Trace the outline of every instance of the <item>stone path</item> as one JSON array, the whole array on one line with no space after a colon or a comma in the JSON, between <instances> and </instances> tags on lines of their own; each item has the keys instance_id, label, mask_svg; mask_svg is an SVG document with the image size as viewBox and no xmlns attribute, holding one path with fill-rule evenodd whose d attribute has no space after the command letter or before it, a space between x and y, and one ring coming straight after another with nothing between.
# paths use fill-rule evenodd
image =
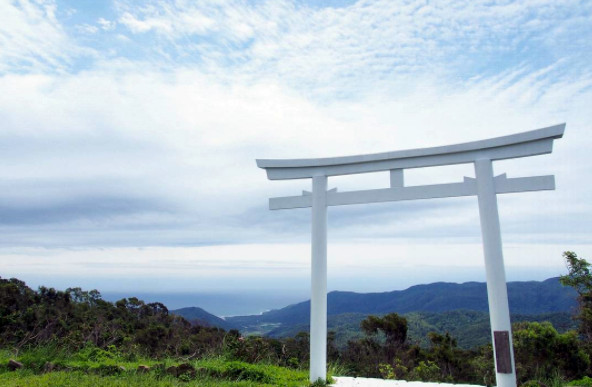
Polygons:
<instances>
[{"instance_id":1,"label":"stone path","mask_svg":"<svg viewBox=\"0 0 592 387\"><path fill-rule=\"evenodd\" d=\"M411 382L399 380L389 380L366 378L342 377L332 377L337 382L330 386L341 387L481 387L483 386L440 383L421 382L413 381Z\"/></svg>"}]
</instances>

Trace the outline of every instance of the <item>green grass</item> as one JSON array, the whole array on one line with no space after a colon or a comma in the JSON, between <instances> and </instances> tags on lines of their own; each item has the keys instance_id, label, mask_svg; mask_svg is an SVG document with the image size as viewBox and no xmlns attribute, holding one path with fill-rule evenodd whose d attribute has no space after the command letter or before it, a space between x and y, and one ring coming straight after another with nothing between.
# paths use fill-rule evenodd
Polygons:
<instances>
[{"instance_id":1,"label":"green grass","mask_svg":"<svg viewBox=\"0 0 592 387\"><path fill-rule=\"evenodd\" d=\"M231 386L308 386L308 372L261 363L253 364L237 361L230 361L222 357L212 357L186 362L172 358L162 359L138 358L117 353L117 351L106 351L90 347L73 354L69 354L49 346L25 351L17 355L5 350L0 352L0 386L77 386ZM166 374L166 367L188 362L196 371L194 378L187 375L176 377ZM25 365L23 369L15 371L9 371L6 365L11 358L19 361ZM43 372L47 362L51 362L57 369L51 372ZM140 364L150 367L150 371L146 373L137 371Z\"/></svg>"},{"instance_id":2,"label":"green grass","mask_svg":"<svg viewBox=\"0 0 592 387\"><path fill-rule=\"evenodd\" d=\"M235 381L221 379L209 377L204 377L186 382L170 376L158 378L150 374L129 373L116 376L104 376L77 371L70 372L64 371L54 372L43 374L35 374L30 371L18 371L16 372L0 374L0 385L7 387L43 387L47 386L82 387L141 387L148 386L165 387L188 386L231 386L235 387L289 385L307 385L305 384L267 384L245 380Z\"/></svg>"},{"instance_id":3,"label":"green grass","mask_svg":"<svg viewBox=\"0 0 592 387\"><path fill-rule=\"evenodd\" d=\"M581 379L572 381L567 384L567 386L577 386L588 387L592 387L592 378L588 377L589 376L585 376Z\"/></svg>"}]
</instances>

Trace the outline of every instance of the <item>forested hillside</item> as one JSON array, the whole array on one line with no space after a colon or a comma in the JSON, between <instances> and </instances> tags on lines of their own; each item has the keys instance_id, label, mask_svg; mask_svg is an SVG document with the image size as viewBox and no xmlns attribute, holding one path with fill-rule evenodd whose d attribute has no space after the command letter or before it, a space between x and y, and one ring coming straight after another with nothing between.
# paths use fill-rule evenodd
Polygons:
<instances>
[{"instance_id":1,"label":"forested hillside","mask_svg":"<svg viewBox=\"0 0 592 387\"><path fill-rule=\"evenodd\" d=\"M221 318L214 315L208 312L201 308L197 307L188 307L169 311L173 314L180 316L184 318L190 322L195 325L207 326L212 327L218 327L223 329L228 330L235 328L235 326Z\"/></svg>"},{"instance_id":2,"label":"forested hillside","mask_svg":"<svg viewBox=\"0 0 592 387\"><path fill-rule=\"evenodd\" d=\"M460 310L437 313L429 312L412 312L401 315L408 320L408 340L426 348L430 345L427 333L434 332L442 334L449 333L456 338L459 348L470 349L489 344L491 340L489 316L486 312ZM364 334L360 326L361 322L369 316L358 313L346 313L328 316L328 330L333 333L335 346L340 349L345 347L350 340L363 338ZM512 323L521 322L541 322L548 321L561 333L576 329L577 325L572 314L563 312L536 315L511 315ZM290 325L264 324L255 328L258 332L274 338L290 337L300 332L309 332L309 324Z\"/></svg>"},{"instance_id":3,"label":"forested hillside","mask_svg":"<svg viewBox=\"0 0 592 387\"><path fill-rule=\"evenodd\" d=\"M258 335L245 336L238 331L204 326L201 319L213 317L199 308L184 311L196 318L193 325L181 316L173 314L162 303L146 303L134 297L125 298L113 303L104 301L98 291L71 288L61 291L44 287L34 290L18 279L0 279L0 383L14 378L13 386L44 384L41 380L61 380L72 377L87 385L95 384L94 374L126 380L136 385L175 382L202 379L213 385L232 385L236 381L292 386L303 385L309 360L309 336L296 323L288 337L275 338ZM487 314L481 311L446 311L373 314L351 313L331 314L328 328L337 332L328 334L327 352L329 364L339 364L339 373L344 375L491 385L494 381L492 349L489 341L478 347L463 340L488 337ZM571 272L560 281L577 291L576 327L565 313L538 315L515 315L512 329L518 379L521 384L532 380L549 385L560 385L566 380L575 380L591 374L592 330L592 278L589 264L568 251L566 257ZM548 301L544 309L562 296L549 296L543 289L558 286L556 278L538 285L521 293L523 303L527 297ZM432 288L457 288L463 285L435 284ZM285 327L275 323L263 323L271 330ZM424 298L423 305L436 305Z\"/></svg>"},{"instance_id":4,"label":"forested hillside","mask_svg":"<svg viewBox=\"0 0 592 387\"><path fill-rule=\"evenodd\" d=\"M0 382L10 380L9 372L14 372L16 382L39 384L43 374L43 380L55 380L58 384L66 378L88 385L100 382L97 375L136 384L165 385L172 379L186 381L199 378L213 385L233 385L233 381L293 386L302 385L306 379L306 370L309 358L309 336L304 332L279 339L257 336L242 336L238 331L193 325L183 318L172 314L160 303L146 303L134 297L126 298L113 303L104 301L97 290L87 291L74 287L63 291L42 287L34 291L17 279L0 279L0 361ZM339 373L344 375L486 384L493 383L493 363L491 345L473 349L461 349L452 333L435 333L431 328L442 329L453 328L455 320L463 319L478 322L485 318L478 312L453 312L444 320L433 317L439 314L410 314L406 317L393 313L362 318L358 315L341 316L333 325L356 323L361 331L338 349L335 335L329 334L328 357L329 363L340 364ZM574 332L560 333L548 322L541 323L531 322L514 325L517 365L521 382L537 377L557 377L574 379L584 376L590 364L589 356ZM414 338L408 334L418 325L417 332L425 331L425 336Z\"/></svg>"},{"instance_id":5,"label":"forested hillside","mask_svg":"<svg viewBox=\"0 0 592 387\"><path fill-rule=\"evenodd\" d=\"M329 324L333 321L346 319L352 314L362 317L372 314L381 315L389 313L407 314L413 312L433 313L460 310L469 311L488 312L486 283L469 282L464 284L446 283L437 283L413 286L405 290L379 293L361 293L334 291L328 294L328 312ZM577 304L577 294L574 289L561 285L559 278L552 278L544 281L508 282L510 310L513 315L542 315L550 313L572 313ZM310 313L310 301L306 301L277 310L266 312L261 315L229 317L225 321L240 329L249 332L269 333L273 336L280 336L285 332L291 333L298 329L306 329L309 323ZM335 316L346 315L340 319ZM539 321L536 317L531 321ZM487 319L481 315L480 319Z\"/></svg>"}]
</instances>

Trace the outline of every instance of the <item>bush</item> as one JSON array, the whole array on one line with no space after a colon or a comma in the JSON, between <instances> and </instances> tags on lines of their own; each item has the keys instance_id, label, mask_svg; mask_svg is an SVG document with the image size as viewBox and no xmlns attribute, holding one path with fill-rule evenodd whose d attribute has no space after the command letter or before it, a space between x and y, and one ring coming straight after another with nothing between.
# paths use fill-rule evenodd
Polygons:
<instances>
[{"instance_id":1,"label":"bush","mask_svg":"<svg viewBox=\"0 0 592 387\"><path fill-rule=\"evenodd\" d=\"M103 362L107 360L112 360L121 357L121 355L117 349L113 346L109 346L106 350L99 348L93 345L86 345L83 349L76 353L75 359L85 362Z\"/></svg>"},{"instance_id":2,"label":"bush","mask_svg":"<svg viewBox=\"0 0 592 387\"><path fill-rule=\"evenodd\" d=\"M582 379L574 380L566 384L569 386L577 386L588 387L592 387L592 378L588 377L589 376L584 376Z\"/></svg>"},{"instance_id":3,"label":"bush","mask_svg":"<svg viewBox=\"0 0 592 387\"><path fill-rule=\"evenodd\" d=\"M223 376L237 380L246 380L264 383L271 383L273 382L272 378L261 369L261 366L257 366L241 362L232 361L226 364L225 368L223 372Z\"/></svg>"},{"instance_id":4,"label":"bush","mask_svg":"<svg viewBox=\"0 0 592 387\"><path fill-rule=\"evenodd\" d=\"M56 344L52 343L51 344L27 349L22 352L18 357L20 362L23 363L26 368L36 372L42 372L45 364L49 362L60 365L67 355L66 350L59 348Z\"/></svg>"},{"instance_id":5,"label":"bush","mask_svg":"<svg viewBox=\"0 0 592 387\"><path fill-rule=\"evenodd\" d=\"M515 324L513 336L516 359L516 367L519 381L527 381L535 379L553 379L558 376L571 379L583 376L590 363L590 359L580 346L576 332L570 331L560 335L550 323L526 322Z\"/></svg>"},{"instance_id":6,"label":"bush","mask_svg":"<svg viewBox=\"0 0 592 387\"><path fill-rule=\"evenodd\" d=\"M429 360L425 361L420 361L417 367L415 367L409 375L412 380L426 381L438 381L440 374L440 369L437 364Z\"/></svg>"}]
</instances>

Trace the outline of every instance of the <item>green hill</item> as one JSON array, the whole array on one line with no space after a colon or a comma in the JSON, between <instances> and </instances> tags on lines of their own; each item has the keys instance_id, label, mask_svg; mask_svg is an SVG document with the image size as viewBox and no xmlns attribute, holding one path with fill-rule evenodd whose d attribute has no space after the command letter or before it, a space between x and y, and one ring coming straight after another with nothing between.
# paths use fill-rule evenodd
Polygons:
<instances>
[{"instance_id":1,"label":"green hill","mask_svg":"<svg viewBox=\"0 0 592 387\"><path fill-rule=\"evenodd\" d=\"M414 286L405 290L379 293L360 293L336 291L328 293L328 328L336 333L336 341L338 345L346 343L348 339L360 337L359 324L368 314L381 315L394 312L406 315L410 325L410 339L421 343L425 342L425 334L430 331L449 332L458 338L460 346L467 348L488 343L490 340L486 283L472 282L460 284L439 282L431 284ZM513 321L551 321L558 330L563 331L574 326L569 313L576 307L576 292L571 288L562 286L556 277L544 281L508 282L509 300ZM301 331L309 331L310 301L300 303L254 316L229 317L226 321L247 334L251 333L264 334L274 337L292 336Z\"/></svg>"},{"instance_id":2,"label":"green hill","mask_svg":"<svg viewBox=\"0 0 592 387\"><path fill-rule=\"evenodd\" d=\"M488 311L486 283L470 282L460 284L439 282L430 284L413 286L405 290L377 293L362 293L335 291L328 293L328 316L348 313L373 314L423 312L442 312L456 310ZM570 312L576 305L576 292L571 288L562 286L556 277L544 281L508 282L508 294L511 313L527 315L560 312ZM254 316L245 316L229 317L226 321L242 328L262 323L276 323L292 325L309 324L310 312L310 300Z\"/></svg>"},{"instance_id":3,"label":"green hill","mask_svg":"<svg viewBox=\"0 0 592 387\"><path fill-rule=\"evenodd\" d=\"M408 323L408 333L409 341L425 347L429 345L427 334L431 332L437 332L443 334L448 332L457 339L459 347L466 349L474 348L491 342L489 319L488 313L477 311L458 310L438 313L430 312L411 312L404 315ZM360 328L360 322L368 316L360 313L347 313L345 314L333 315L328 317L328 330L334 332L335 344L338 348L343 348L349 340L362 338L364 336ZM564 312L533 315L511 315L512 322L530 321L535 322L549 321L561 333L571 329L576 329L576 323L573 319L571 314ZM268 336L277 338L294 336L301 331L309 332L309 324L301 324L293 325L285 324L265 332Z\"/></svg>"},{"instance_id":4,"label":"green hill","mask_svg":"<svg viewBox=\"0 0 592 387\"><path fill-rule=\"evenodd\" d=\"M233 324L228 322L223 319L208 312L201 308L197 307L187 307L170 311L171 314L174 314L182 317L193 324L210 327L216 327L221 328L227 330L235 328Z\"/></svg>"}]
</instances>

